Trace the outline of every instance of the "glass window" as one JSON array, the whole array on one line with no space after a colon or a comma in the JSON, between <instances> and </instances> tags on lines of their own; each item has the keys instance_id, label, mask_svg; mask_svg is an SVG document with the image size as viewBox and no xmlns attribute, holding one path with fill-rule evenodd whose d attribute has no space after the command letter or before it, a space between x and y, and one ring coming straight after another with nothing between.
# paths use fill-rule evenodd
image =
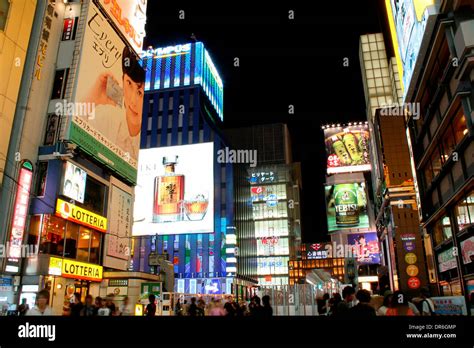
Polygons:
<instances>
[{"instance_id":1,"label":"glass window","mask_svg":"<svg viewBox=\"0 0 474 348\"><path fill-rule=\"evenodd\" d=\"M77 248L77 260L81 261L88 262L89 258L89 246L90 242L91 232L90 230L86 228L80 227L79 232L79 236Z\"/></svg>"},{"instance_id":2,"label":"glass window","mask_svg":"<svg viewBox=\"0 0 474 348\"><path fill-rule=\"evenodd\" d=\"M67 81L68 69L63 69L65 70L57 70L55 74L53 87L51 99L63 99L64 95L65 88Z\"/></svg>"},{"instance_id":3,"label":"glass window","mask_svg":"<svg viewBox=\"0 0 474 348\"><path fill-rule=\"evenodd\" d=\"M444 217L436 222L434 226L433 233L433 237L435 246L436 246L449 239L452 238L452 231L451 226L450 219L448 216L444 216Z\"/></svg>"},{"instance_id":4,"label":"glass window","mask_svg":"<svg viewBox=\"0 0 474 348\"><path fill-rule=\"evenodd\" d=\"M442 139L443 155L445 161L446 161L454 150L456 146L456 143L452 128L449 125L445 132Z\"/></svg>"},{"instance_id":5,"label":"glass window","mask_svg":"<svg viewBox=\"0 0 474 348\"><path fill-rule=\"evenodd\" d=\"M64 235L66 227L66 221L51 215L44 215L41 236L39 252L42 253L54 255L58 255L62 256L63 252L64 239Z\"/></svg>"},{"instance_id":6,"label":"glass window","mask_svg":"<svg viewBox=\"0 0 474 348\"><path fill-rule=\"evenodd\" d=\"M468 134L468 131L466 122L466 118L462 110L463 109L460 109L453 122L453 127L456 144L459 144L464 137Z\"/></svg>"},{"instance_id":7,"label":"glass window","mask_svg":"<svg viewBox=\"0 0 474 348\"><path fill-rule=\"evenodd\" d=\"M0 30L5 30L7 20L10 6L10 0L0 0Z\"/></svg>"},{"instance_id":8,"label":"glass window","mask_svg":"<svg viewBox=\"0 0 474 348\"><path fill-rule=\"evenodd\" d=\"M32 216L31 220L30 221L30 227L28 233L28 244L31 245L36 245L38 241L39 233L40 235L41 223L41 216Z\"/></svg>"},{"instance_id":9,"label":"glass window","mask_svg":"<svg viewBox=\"0 0 474 348\"><path fill-rule=\"evenodd\" d=\"M425 166L424 170L425 182L426 186L429 187L433 178L432 168L431 167L431 163L427 163Z\"/></svg>"},{"instance_id":10,"label":"glass window","mask_svg":"<svg viewBox=\"0 0 474 348\"><path fill-rule=\"evenodd\" d=\"M455 211L456 217L457 222L459 230L462 230L474 224L474 192L457 204Z\"/></svg>"},{"instance_id":11,"label":"glass window","mask_svg":"<svg viewBox=\"0 0 474 348\"><path fill-rule=\"evenodd\" d=\"M37 173L37 177L35 195L39 197L44 196L45 192L46 179L47 175L48 162L40 162L38 166Z\"/></svg>"},{"instance_id":12,"label":"glass window","mask_svg":"<svg viewBox=\"0 0 474 348\"><path fill-rule=\"evenodd\" d=\"M44 145L51 145L55 144L57 136L57 134L59 123L59 116L55 114L52 114L48 116L48 118L45 133L44 141Z\"/></svg>"},{"instance_id":13,"label":"glass window","mask_svg":"<svg viewBox=\"0 0 474 348\"><path fill-rule=\"evenodd\" d=\"M100 263L100 256L102 243L103 233L96 231L92 230L90 234L91 234L90 251L90 255L89 262L97 264Z\"/></svg>"},{"instance_id":14,"label":"glass window","mask_svg":"<svg viewBox=\"0 0 474 348\"><path fill-rule=\"evenodd\" d=\"M74 259L76 258L77 252L78 241L80 226L74 223L68 222L67 225L65 238L64 243L64 257Z\"/></svg>"},{"instance_id":15,"label":"glass window","mask_svg":"<svg viewBox=\"0 0 474 348\"><path fill-rule=\"evenodd\" d=\"M431 157L431 161L433 172L433 176L435 177L440 173L442 166L440 153L438 148L435 148L435 149Z\"/></svg>"},{"instance_id":16,"label":"glass window","mask_svg":"<svg viewBox=\"0 0 474 348\"><path fill-rule=\"evenodd\" d=\"M83 207L88 210L98 214L104 216L106 190L106 186L94 179L88 175L86 180L86 186L84 198L84 202Z\"/></svg>"}]
</instances>

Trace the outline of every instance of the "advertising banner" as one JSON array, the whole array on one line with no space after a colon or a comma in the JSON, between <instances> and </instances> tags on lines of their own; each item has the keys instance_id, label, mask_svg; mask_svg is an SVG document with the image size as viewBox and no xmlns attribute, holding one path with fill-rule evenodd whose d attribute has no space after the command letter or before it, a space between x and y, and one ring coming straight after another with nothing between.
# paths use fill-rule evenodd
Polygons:
<instances>
[{"instance_id":1,"label":"advertising banner","mask_svg":"<svg viewBox=\"0 0 474 348\"><path fill-rule=\"evenodd\" d=\"M390 5L387 9L391 26L392 36L397 56L401 59L401 67L403 78L403 85L405 88L404 92L406 97L409 87L414 74L414 70L422 45L423 39L428 36L428 22L438 13L435 0L390 0Z\"/></svg>"},{"instance_id":2,"label":"advertising banner","mask_svg":"<svg viewBox=\"0 0 474 348\"><path fill-rule=\"evenodd\" d=\"M453 248L451 248L438 254L438 259L439 271L442 272L452 269L455 269L457 266L456 260L455 253Z\"/></svg>"},{"instance_id":3,"label":"advertising banner","mask_svg":"<svg viewBox=\"0 0 474 348\"><path fill-rule=\"evenodd\" d=\"M144 37L146 36L145 29L146 20L147 0L98 0L101 6L112 20L118 29L126 39L129 45L134 49L137 54L140 54L142 50Z\"/></svg>"},{"instance_id":4,"label":"advertising banner","mask_svg":"<svg viewBox=\"0 0 474 348\"><path fill-rule=\"evenodd\" d=\"M324 129L324 134L327 158L327 173L329 174L353 172L370 171L371 167L369 156L369 134L368 125L355 125L343 127L333 127Z\"/></svg>"},{"instance_id":5,"label":"advertising banner","mask_svg":"<svg viewBox=\"0 0 474 348\"><path fill-rule=\"evenodd\" d=\"M135 191L133 236L161 234L159 235L201 233L214 233L214 150L213 143L202 143L198 144L146 149L140 150L138 181Z\"/></svg>"},{"instance_id":6,"label":"advertising banner","mask_svg":"<svg viewBox=\"0 0 474 348\"><path fill-rule=\"evenodd\" d=\"M434 312L439 315L467 315L467 308L465 298L462 296L445 296L443 297L433 297L431 298L434 304L435 308Z\"/></svg>"},{"instance_id":7,"label":"advertising banner","mask_svg":"<svg viewBox=\"0 0 474 348\"><path fill-rule=\"evenodd\" d=\"M82 203L84 203L84 197L86 185L87 173L83 170L70 162L66 162L63 180L61 190L61 194L75 201Z\"/></svg>"},{"instance_id":8,"label":"advertising banner","mask_svg":"<svg viewBox=\"0 0 474 348\"><path fill-rule=\"evenodd\" d=\"M77 83L74 108L70 109L66 106L72 120L69 130L68 138L86 152L131 182L136 183L136 176L142 117L145 73L133 51L126 46L95 5L91 2L88 15L77 78Z\"/></svg>"},{"instance_id":9,"label":"advertising banner","mask_svg":"<svg viewBox=\"0 0 474 348\"><path fill-rule=\"evenodd\" d=\"M130 242L132 223L132 209L133 197L128 193L113 185L111 186L110 215L108 242L107 254L110 256L125 260L127 260L130 256Z\"/></svg>"},{"instance_id":10,"label":"advertising banner","mask_svg":"<svg viewBox=\"0 0 474 348\"><path fill-rule=\"evenodd\" d=\"M460 243L461 247L461 251L463 263L466 264L472 263L474 259L474 236L471 236L471 237L465 240Z\"/></svg>"},{"instance_id":11,"label":"advertising banner","mask_svg":"<svg viewBox=\"0 0 474 348\"><path fill-rule=\"evenodd\" d=\"M339 184L326 186L327 219L329 232L343 229L358 228L369 228L369 219L367 211L367 200L365 188L365 183L350 183L348 184Z\"/></svg>"},{"instance_id":12,"label":"advertising banner","mask_svg":"<svg viewBox=\"0 0 474 348\"><path fill-rule=\"evenodd\" d=\"M351 234L347 235L348 244L353 247L358 264L380 264L380 253L378 237L376 232L369 232L371 233L355 234Z\"/></svg>"}]
</instances>

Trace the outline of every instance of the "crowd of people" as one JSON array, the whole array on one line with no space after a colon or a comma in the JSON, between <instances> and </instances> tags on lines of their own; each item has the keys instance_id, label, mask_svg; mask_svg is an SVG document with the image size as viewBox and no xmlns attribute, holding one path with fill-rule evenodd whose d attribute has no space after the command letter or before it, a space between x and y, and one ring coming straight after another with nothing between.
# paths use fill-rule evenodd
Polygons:
<instances>
[{"instance_id":1,"label":"crowd of people","mask_svg":"<svg viewBox=\"0 0 474 348\"><path fill-rule=\"evenodd\" d=\"M435 315L435 307L427 288L422 288L419 297L410 298L401 291L386 291L383 296L372 296L369 291L362 289L357 291L351 286L346 286L342 292L342 296L338 293L334 293L332 297L328 294L317 300L319 315L323 315L339 317L352 317L356 318L382 316L430 316ZM224 302L219 298L212 298L208 303L201 297L192 297L189 302L178 299L174 308L174 315L179 316L218 316L239 317L248 316L264 318L273 316L273 309L270 302L270 298L267 294L261 298L256 295L251 298L250 303L243 301L237 302L232 296L228 296ZM119 307L113 302L114 296L111 294L104 298L98 297L94 298L90 295L86 295L84 304L79 293L75 293L62 314L72 316L129 316L135 314L127 296ZM37 295L35 306L30 309L24 300L18 309L19 314L29 316L52 315L52 310L49 304L49 294L48 290L42 290ZM152 293L148 298L149 302L144 311L144 316L154 316L157 314L156 297Z\"/></svg>"},{"instance_id":2,"label":"crowd of people","mask_svg":"<svg viewBox=\"0 0 474 348\"><path fill-rule=\"evenodd\" d=\"M351 286L348 286L343 289L342 294L336 293L331 297L325 293L322 298L318 300L318 309L319 315L323 315L339 317L364 317L387 316L431 316L435 315L435 309L434 304L430 297L430 292L428 288L422 288L419 297L411 298L401 291L386 291L383 296L372 296L368 290L361 289L357 291Z\"/></svg>"},{"instance_id":3,"label":"crowd of people","mask_svg":"<svg viewBox=\"0 0 474 348\"><path fill-rule=\"evenodd\" d=\"M80 316L128 316L133 315L133 311L129 301L128 297L125 297L121 306L119 307L114 304L112 294L104 298L98 297L94 298L90 295L86 295L84 304L81 300L81 297L79 293L75 293L73 296L71 301L63 309L63 315L71 316L75 317ZM18 312L20 316L30 316L53 315L49 302L50 292L46 290L41 290L37 295L34 307L30 308L24 299L20 305L19 304Z\"/></svg>"},{"instance_id":4,"label":"crowd of people","mask_svg":"<svg viewBox=\"0 0 474 348\"><path fill-rule=\"evenodd\" d=\"M273 316L273 309L270 302L270 298L267 294L261 298L256 295L251 298L250 303L243 301L238 302L231 296L227 297L226 301L224 302L217 298L212 298L207 304L202 297L198 299L192 297L189 304L185 299L182 304L180 299L177 301L175 307L175 315L180 316L220 316L237 317L250 316L264 318Z\"/></svg>"}]
</instances>

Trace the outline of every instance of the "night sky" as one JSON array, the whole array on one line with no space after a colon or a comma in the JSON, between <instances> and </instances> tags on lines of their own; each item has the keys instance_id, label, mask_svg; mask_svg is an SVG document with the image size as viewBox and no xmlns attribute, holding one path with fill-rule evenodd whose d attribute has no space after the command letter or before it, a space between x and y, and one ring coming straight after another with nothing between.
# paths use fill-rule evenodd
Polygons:
<instances>
[{"instance_id":1,"label":"night sky","mask_svg":"<svg viewBox=\"0 0 474 348\"><path fill-rule=\"evenodd\" d=\"M383 0L331 1L295 1L287 2L247 0L214 2L208 1L160 1L148 0L147 36L145 46L160 47L190 42L192 34L206 46L224 82L224 127L242 127L254 124L282 122L288 124L292 138L294 161L302 161L303 175L302 210L302 229L304 242L321 241L326 238L326 218L324 205L325 157L321 125L340 122L362 121L366 119L365 106L358 54L360 34L387 32ZM234 67L234 57L239 57L241 67ZM291 116L288 112L289 105L294 105L295 113ZM290 10L294 10L294 20L288 19ZM345 57L349 58L349 67L343 67ZM184 10L185 20L179 18L180 10Z\"/></svg>"}]
</instances>

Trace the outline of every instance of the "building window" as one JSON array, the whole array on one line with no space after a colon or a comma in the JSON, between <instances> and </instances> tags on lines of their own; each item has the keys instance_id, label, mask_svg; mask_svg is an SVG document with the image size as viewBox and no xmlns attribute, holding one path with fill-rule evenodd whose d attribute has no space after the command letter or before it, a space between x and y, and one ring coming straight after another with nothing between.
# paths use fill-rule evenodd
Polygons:
<instances>
[{"instance_id":1,"label":"building window","mask_svg":"<svg viewBox=\"0 0 474 348\"><path fill-rule=\"evenodd\" d=\"M51 99L53 100L56 99L64 99L65 87L67 82L68 70L70 69L65 69L61 70L57 70L55 74L53 88Z\"/></svg>"},{"instance_id":2,"label":"building window","mask_svg":"<svg viewBox=\"0 0 474 348\"><path fill-rule=\"evenodd\" d=\"M61 256L63 255L64 243L64 236L66 228L66 221L57 217L48 215L44 215L41 237L40 238L40 245L39 252L46 254Z\"/></svg>"},{"instance_id":3,"label":"building window","mask_svg":"<svg viewBox=\"0 0 474 348\"><path fill-rule=\"evenodd\" d=\"M57 137L57 133L59 126L59 122L60 118L57 114L52 114L48 116L48 118L45 133L44 142L42 143L46 146L54 145L56 143Z\"/></svg>"},{"instance_id":4,"label":"building window","mask_svg":"<svg viewBox=\"0 0 474 348\"><path fill-rule=\"evenodd\" d=\"M45 194L46 179L47 175L48 162L40 162L38 166L37 173L37 178L36 185L35 196L40 197L44 196Z\"/></svg>"},{"instance_id":5,"label":"building window","mask_svg":"<svg viewBox=\"0 0 474 348\"><path fill-rule=\"evenodd\" d=\"M0 30L4 31L5 29L9 11L10 5L10 0L0 0Z\"/></svg>"},{"instance_id":6,"label":"building window","mask_svg":"<svg viewBox=\"0 0 474 348\"><path fill-rule=\"evenodd\" d=\"M89 258L89 246L90 242L91 232L89 229L80 227L80 229L78 242L77 249L77 260L81 261L88 262Z\"/></svg>"},{"instance_id":7,"label":"building window","mask_svg":"<svg viewBox=\"0 0 474 348\"><path fill-rule=\"evenodd\" d=\"M453 121L453 127L455 139L456 144L459 144L462 140L468 133L468 130L466 122L466 118L461 108L460 110Z\"/></svg>"},{"instance_id":8,"label":"building window","mask_svg":"<svg viewBox=\"0 0 474 348\"><path fill-rule=\"evenodd\" d=\"M435 223L434 227L433 234L434 241L436 246L447 240L452 238L452 234L451 223L449 216L444 216L439 220Z\"/></svg>"},{"instance_id":9,"label":"building window","mask_svg":"<svg viewBox=\"0 0 474 348\"><path fill-rule=\"evenodd\" d=\"M88 174L86 181L86 188L84 198L83 208L93 212L100 215L105 216L104 212L105 208L106 186L92 178Z\"/></svg>"},{"instance_id":10,"label":"building window","mask_svg":"<svg viewBox=\"0 0 474 348\"><path fill-rule=\"evenodd\" d=\"M440 172L442 167L442 163L440 153L438 148L437 149L436 147L431 156L430 162L431 161L433 173L433 177L436 177Z\"/></svg>"},{"instance_id":11,"label":"building window","mask_svg":"<svg viewBox=\"0 0 474 348\"><path fill-rule=\"evenodd\" d=\"M455 213L458 226L459 230L463 230L473 225L474 225L474 191L471 191L471 193L457 204L455 208Z\"/></svg>"}]
</instances>

